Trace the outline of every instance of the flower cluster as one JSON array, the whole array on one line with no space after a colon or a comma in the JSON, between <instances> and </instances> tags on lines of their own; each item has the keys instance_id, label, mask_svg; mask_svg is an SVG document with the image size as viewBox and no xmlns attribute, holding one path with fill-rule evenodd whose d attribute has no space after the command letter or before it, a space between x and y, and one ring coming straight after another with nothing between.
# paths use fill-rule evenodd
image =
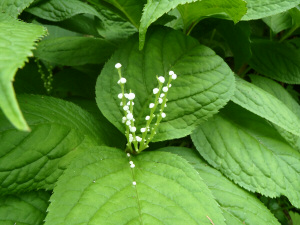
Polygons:
<instances>
[{"instance_id":1,"label":"flower cluster","mask_svg":"<svg viewBox=\"0 0 300 225\"><path fill-rule=\"evenodd\" d=\"M142 151L147 148L149 143L153 138L156 133L157 128L162 119L166 117L166 113L163 112L165 107L167 107L167 93L171 87L171 81L176 79L177 75L173 71L169 71L169 78L166 84L166 79L162 76L157 77L158 83L158 87L153 89L154 101L149 104L150 113L145 118L145 125L138 131L135 125L135 121L134 117L133 110L135 95L131 90L127 94L125 91L126 78L122 77L121 70L121 64L117 63L114 67L118 70L119 78L118 83L121 88L121 93L118 94L118 98L121 100L120 105L124 111L124 115L122 119L122 123L124 123L126 127L125 133L127 140L127 151L137 153ZM157 118L154 124L151 128L152 119ZM140 136L136 135L136 131L141 134ZM156 110L158 112L155 114ZM159 110L156 109L159 108Z\"/></svg>"}]
</instances>

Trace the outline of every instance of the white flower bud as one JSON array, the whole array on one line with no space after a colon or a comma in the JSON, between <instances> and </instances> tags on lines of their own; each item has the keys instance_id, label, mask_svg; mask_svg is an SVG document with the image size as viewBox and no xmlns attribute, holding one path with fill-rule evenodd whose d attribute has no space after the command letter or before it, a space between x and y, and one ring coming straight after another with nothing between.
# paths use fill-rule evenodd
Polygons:
<instances>
[{"instance_id":1,"label":"white flower bud","mask_svg":"<svg viewBox=\"0 0 300 225\"><path fill-rule=\"evenodd\" d=\"M127 105L126 104L123 108L124 111L128 111L129 110L129 106Z\"/></svg>"},{"instance_id":2,"label":"white flower bud","mask_svg":"<svg viewBox=\"0 0 300 225\"><path fill-rule=\"evenodd\" d=\"M156 105L154 103L150 103L149 106L149 108L152 108Z\"/></svg>"},{"instance_id":3,"label":"white flower bud","mask_svg":"<svg viewBox=\"0 0 300 225\"><path fill-rule=\"evenodd\" d=\"M158 78L159 82L164 83L165 82L165 78L161 76L159 77Z\"/></svg>"},{"instance_id":4,"label":"white flower bud","mask_svg":"<svg viewBox=\"0 0 300 225\"><path fill-rule=\"evenodd\" d=\"M131 164L130 167L133 168L135 167L135 164Z\"/></svg>"},{"instance_id":5,"label":"white flower bud","mask_svg":"<svg viewBox=\"0 0 300 225\"><path fill-rule=\"evenodd\" d=\"M163 98L165 95L163 92L160 96L160 98Z\"/></svg>"},{"instance_id":6,"label":"white flower bud","mask_svg":"<svg viewBox=\"0 0 300 225\"><path fill-rule=\"evenodd\" d=\"M134 180L132 183L135 187L136 183Z\"/></svg>"},{"instance_id":7,"label":"white flower bud","mask_svg":"<svg viewBox=\"0 0 300 225\"><path fill-rule=\"evenodd\" d=\"M175 73L173 71L169 71L169 75L173 75Z\"/></svg>"},{"instance_id":8,"label":"white flower bud","mask_svg":"<svg viewBox=\"0 0 300 225\"><path fill-rule=\"evenodd\" d=\"M115 68L118 68L116 69L121 68L122 65L120 63L116 63L118 64L115 64Z\"/></svg>"},{"instance_id":9,"label":"white flower bud","mask_svg":"<svg viewBox=\"0 0 300 225\"><path fill-rule=\"evenodd\" d=\"M158 100L160 105L161 103L162 105L163 100L164 99L160 98Z\"/></svg>"},{"instance_id":10,"label":"white flower bud","mask_svg":"<svg viewBox=\"0 0 300 225\"><path fill-rule=\"evenodd\" d=\"M123 117L122 119L122 123L125 123L126 121L126 117Z\"/></svg>"},{"instance_id":11,"label":"white flower bud","mask_svg":"<svg viewBox=\"0 0 300 225\"><path fill-rule=\"evenodd\" d=\"M131 165L134 164L133 161L129 161L129 162Z\"/></svg>"},{"instance_id":12,"label":"white flower bud","mask_svg":"<svg viewBox=\"0 0 300 225\"><path fill-rule=\"evenodd\" d=\"M133 93L129 93L127 97L129 101L130 100L133 100L135 98L135 94Z\"/></svg>"},{"instance_id":13,"label":"white flower bud","mask_svg":"<svg viewBox=\"0 0 300 225\"><path fill-rule=\"evenodd\" d=\"M130 157L131 156L130 153L127 153L127 157Z\"/></svg>"},{"instance_id":14,"label":"white flower bud","mask_svg":"<svg viewBox=\"0 0 300 225\"><path fill-rule=\"evenodd\" d=\"M132 113L128 113L126 117L127 117L128 120L132 120L133 118L133 114Z\"/></svg>"},{"instance_id":15,"label":"white flower bud","mask_svg":"<svg viewBox=\"0 0 300 225\"><path fill-rule=\"evenodd\" d=\"M126 78L122 77L118 82L119 83L125 84L126 82Z\"/></svg>"},{"instance_id":16,"label":"white flower bud","mask_svg":"<svg viewBox=\"0 0 300 225\"><path fill-rule=\"evenodd\" d=\"M138 136L136 136L136 140L137 142L141 142L142 140L142 138Z\"/></svg>"},{"instance_id":17,"label":"white flower bud","mask_svg":"<svg viewBox=\"0 0 300 225\"><path fill-rule=\"evenodd\" d=\"M146 128L142 128L140 129L141 133L144 133L146 130Z\"/></svg>"},{"instance_id":18,"label":"white flower bud","mask_svg":"<svg viewBox=\"0 0 300 225\"><path fill-rule=\"evenodd\" d=\"M171 88L172 85L170 83L168 87Z\"/></svg>"},{"instance_id":19,"label":"white flower bud","mask_svg":"<svg viewBox=\"0 0 300 225\"><path fill-rule=\"evenodd\" d=\"M133 140L133 135L131 134L129 134L129 142L130 144Z\"/></svg>"},{"instance_id":20,"label":"white flower bud","mask_svg":"<svg viewBox=\"0 0 300 225\"><path fill-rule=\"evenodd\" d=\"M163 92L167 92L168 91L168 87L164 86L166 87L163 87L162 91L163 89Z\"/></svg>"},{"instance_id":21,"label":"white flower bud","mask_svg":"<svg viewBox=\"0 0 300 225\"><path fill-rule=\"evenodd\" d=\"M136 131L136 127L130 127L130 132L135 132Z\"/></svg>"},{"instance_id":22,"label":"white flower bud","mask_svg":"<svg viewBox=\"0 0 300 225\"><path fill-rule=\"evenodd\" d=\"M161 113L161 117L164 118L166 117L166 115L163 111L163 113Z\"/></svg>"},{"instance_id":23,"label":"white flower bud","mask_svg":"<svg viewBox=\"0 0 300 225\"><path fill-rule=\"evenodd\" d=\"M121 92L119 95L118 93L118 98L121 99L122 99L123 95Z\"/></svg>"},{"instance_id":24,"label":"white flower bud","mask_svg":"<svg viewBox=\"0 0 300 225\"><path fill-rule=\"evenodd\" d=\"M145 119L145 120L149 120L150 118L150 116L146 116Z\"/></svg>"},{"instance_id":25,"label":"white flower bud","mask_svg":"<svg viewBox=\"0 0 300 225\"><path fill-rule=\"evenodd\" d=\"M159 91L159 89L158 88L154 88L153 90L153 94L157 94Z\"/></svg>"},{"instance_id":26,"label":"white flower bud","mask_svg":"<svg viewBox=\"0 0 300 225\"><path fill-rule=\"evenodd\" d=\"M131 124L131 123L128 119L126 122L127 127L128 126L132 125Z\"/></svg>"},{"instance_id":27,"label":"white flower bud","mask_svg":"<svg viewBox=\"0 0 300 225\"><path fill-rule=\"evenodd\" d=\"M172 78L174 81L177 77L177 75L175 74L174 75L173 73Z\"/></svg>"}]
</instances>

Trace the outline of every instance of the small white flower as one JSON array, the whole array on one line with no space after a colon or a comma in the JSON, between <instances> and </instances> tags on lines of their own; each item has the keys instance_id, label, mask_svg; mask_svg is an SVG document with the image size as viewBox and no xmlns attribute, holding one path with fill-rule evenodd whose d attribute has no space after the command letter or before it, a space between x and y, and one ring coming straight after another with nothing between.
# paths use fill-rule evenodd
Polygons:
<instances>
[{"instance_id":1,"label":"small white flower","mask_svg":"<svg viewBox=\"0 0 300 225\"><path fill-rule=\"evenodd\" d=\"M115 64L115 68L118 68L116 69L121 68L122 65L120 63L116 63L118 64Z\"/></svg>"},{"instance_id":2,"label":"small white flower","mask_svg":"<svg viewBox=\"0 0 300 225\"><path fill-rule=\"evenodd\" d=\"M129 110L129 106L127 105L126 104L123 108L124 111L128 111Z\"/></svg>"},{"instance_id":3,"label":"small white flower","mask_svg":"<svg viewBox=\"0 0 300 225\"><path fill-rule=\"evenodd\" d=\"M164 91L162 92L167 92L168 91L168 87L166 86L165 87L164 86L162 90Z\"/></svg>"},{"instance_id":4,"label":"small white flower","mask_svg":"<svg viewBox=\"0 0 300 225\"><path fill-rule=\"evenodd\" d=\"M118 93L118 98L121 99L122 99L123 95L121 92L119 95Z\"/></svg>"},{"instance_id":5,"label":"small white flower","mask_svg":"<svg viewBox=\"0 0 300 225\"><path fill-rule=\"evenodd\" d=\"M128 98L128 95L130 94L126 93L124 95L125 98Z\"/></svg>"},{"instance_id":6,"label":"small white flower","mask_svg":"<svg viewBox=\"0 0 300 225\"><path fill-rule=\"evenodd\" d=\"M177 77L177 75L175 74L174 75L173 73L172 78L174 81Z\"/></svg>"},{"instance_id":7,"label":"small white flower","mask_svg":"<svg viewBox=\"0 0 300 225\"><path fill-rule=\"evenodd\" d=\"M127 153L127 157L130 157L131 156L130 153Z\"/></svg>"},{"instance_id":8,"label":"small white flower","mask_svg":"<svg viewBox=\"0 0 300 225\"><path fill-rule=\"evenodd\" d=\"M169 71L169 75L171 75L171 77L174 73L174 71Z\"/></svg>"},{"instance_id":9,"label":"small white flower","mask_svg":"<svg viewBox=\"0 0 300 225\"><path fill-rule=\"evenodd\" d=\"M164 83L165 82L165 78L161 76L159 77L158 78L159 82Z\"/></svg>"},{"instance_id":10,"label":"small white flower","mask_svg":"<svg viewBox=\"0 0 300 225\"><path fill-rule=\"evenodd\" d=\"M146 120L148 121L150 118L150 116L146 116L145 119Z\"/></svg>"},{"instance_id":11,"label":"small white flower","mask_svg":"<svg viewBox=\"0 0 300 225\"><path fill-rule=\"evenodd\" d=\"M163 111L163 113L161 113L161 117L164 118L166 117L166 115Z\"/></svg>"},{"instance_id":12,"label":"small white flower","mask_svg":"<svg viewBox=\"0 0 300 225\"><path fill-rule=\"evenodd\" d=\"M122 123L125 123L126 121L126 117L123 117L122 119Z\"/></svg>"},{"instance_id":13,"label":"small white flower","mask_svg":"<svg viewBox=\"0 0 300 225\"><path fill-rule=\"evenodd\" d=\"M122 77L118 82L118 83L125 84L126 82L126 78Z\"/></svg>"},{"instance_id":14,"label":"small white flower","mask_svg":"<svg viewBox=\"0 0 300 225\"><path fill-rule=\"evenodd\" d=\"M171 88L172 85L170 83L168 87Z\"/></svg>"},{"instance_id":15,"label":"small white flower","mask_svg":"<svg viewBox=\"0 0 300 225\"><path fill-rule=\"evenodd\" d=\"M164 99L160 98L158 100L160 105L161 103L162 105L163 100Z\"/></svg>"},{"instance_id":16,"label":"small white flower","mask_svg":"<svg viewBox=\"0 0 300 225\"><path fill-rule=\"evenodd\" d=\"M131 134L129 134L129 140L128 140L130 144L133 140L133 135Z\"/></svg>"},{"instance_id":17,"label":"small white flower","mask_svg":"<svg viewBox=\"0 0 300 225\"><path fill-rule=\"evenodd\" d=\"M157 94L159 91L159 89L158 88L154 88L153 90L153 94Z\"/></svg>"},{"instance_id":18,"label":"small white flower","mask_svg":"<svg viewBox=\"0 0 300 225\"><path fill-rule=\"evenodd\" d=\"M129 161L129 162L131 165L134 164L133 161Z\"/></svg>"},{"instance_id":19,"label":"small white flower","mask_svg":"<svg viewBox=\"0 0 300 225\"><path fill-rule=\"evenodd\" d=\"M123 102L120 102L120 106L123 106Z\"/></svg>"},{"instance_id":20,"label":"small white flower","mask_svg":"<svg viewBox=\"0 0 300 225\"><path fill-rule=\"evenodd\" d=\"M131 103L133 106L134 104L134 102L133 102L129 102L131 101L127 102L128 107L130 104Z\"/></svg>"},{"instance_id":21,"label":"small white flower","mask_svg":"<svg viewBox=\"0 0 300 225\"><path fill-rule=\"evenodd\" d=\"M132 113L128 113L130 114L126 114L128 115L126 116L128 120L132 120L133 118L133 114Z\"/></svg>"},{"instance_id":22,"label":"small white flower","mask_svg":"<svg viewBox=\"0 0 300 225\"><path fill-rule=\"evenodd\" d=\"M133 168L135 167L135 164L131 164L130 167Z\"/></svg>"},{"instance_id":23,"label":"small white flower","mask_svg":"<svg viewBox=\"0 0 300 225\"><path fill-rule=\"evenodd\" d=\"M152 108L156 105L154 103L150 103L149 106L149 108Z\"/></svg>"},{"instance_id":24,"label":"small white flower","mask_svg":"<svg viewBox=\"0 0 300 225\"><path fill-rule=\"evenodd\" d=\"M136 140L137 142L141 142L142 140L142 138L138 136L136 136Z\"/></svg>"},{"instance_id":25,"label":"small white flower","mask_svg":"<svg viewBox=\"0 0 300 225\"><path fill-rule=\"evenodd\" d=\"M146 128L142 128L140 129L141 133L144 133L146 130Z\"/></svg>"},{"instance_id":26,"label":"small white flower","mask_svg":"<svg viewBox=\"0 0 300 225\"><path fill-rule=\"evenodd\" d=\"M130 132L135 132L136 131L136 127L130 127Z\"/></svg>"},{"instance_id":27,"label":"small white flower","mask_svg":"<svg viewBox=\"0 0 300 225\"><path fill-rule=\"evenodd\" d=\"M131 123L128 119L126 122L127 127L128 126L132 125L131 124Z\"/></svg>"},{"instance_id":28,"label":"small white flower","mask_svg":"<svg viewBox=\"0 0 300 225\"><path fill-rule=\"evenodd\" d=\"M166 103L164 107L167 107L167 105Z\"/></svg>"},{"instance_id":29,"label":"small white flower","mask_svg":"<svg viewBox=\"0 0 300 225\"><path fill-rule=\"evenodd\" d=\"M165 95L163 92L160 96L160 98L163 98Z\"/></svg>"},{"instance_id":30,"label":"small white flower","mask_svg":"<svg viewBox=\"0 0 300 225\"><path fill-rule=\"evenodd\" d=\"M133 100L135 98L135 94L133 93L129 93L127 97L128 100Z\"/></svg>"},{"instance_id":31,"label":"small white flower","mask_svg":"<svg viewBox=\"0 0 300 225\"><path fill-rule=\"evenodd\" d=\"M135 187L136 183L134 180L132 183Z\"/></svg>"}]
</instances>

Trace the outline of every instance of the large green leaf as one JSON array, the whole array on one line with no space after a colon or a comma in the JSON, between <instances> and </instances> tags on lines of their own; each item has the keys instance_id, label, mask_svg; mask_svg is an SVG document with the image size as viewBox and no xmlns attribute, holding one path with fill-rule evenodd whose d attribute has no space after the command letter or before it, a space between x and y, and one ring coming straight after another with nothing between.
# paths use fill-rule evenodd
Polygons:
<instances>
[{"instance_id":1,"label":"large green leaf","mask_svg":"<svg viewBox=\"0 0 300 225\"><path fill-rule=\"evenodd\" d=\"M288 10L300 4L300 0L246 0L248 9L247 14L241 19L244 20L251 20L258 19L277 14Z\"/></svg>"},{"instance_id":2,"label":"large green leaf","mask_svg":"<svg viewBox=\"0 0 300 225\"><path fill-rule=\"evenodd\" d=\"M1 0L0 5L0 12L10 15L12 17L17 18L20 13L31 4L34 0Z\"/></svg>"},{"instance_id":3,"label":"large green leaf","mask_svg":"<svg viewBox=\"0 0 300 225\"><path fill-rule=\"evenodd\" d=\"M272 41L264 40L257 40L253 41L251 47L253 55L249 63L254 69L258 72L273 79L283 82L291 84L300 84L300 53L299 48L289 43L284 42L280 43Z\"/></svg>"},{"instance_id":4,"label":"large green leaf","mask_svg":"<svg viewBox=\"0 0 300 225\"><path fill-rule=\"evenodd\" d=\"M51 198L51 203L45 225L68 224L114 224L118 225L127 224L162 224L166 225L187 224L203 224L211 225L209 218L216 224L225 224L222 214L212 195L195 170L185 160L171 153L159 152L146 152L134 157L127 157L125 153L117 149L105 147L96 147L87 149L72 163L59 180ZM134 163L135 167L131 168L130 160Z\"/></svg>"},{"instance_id":5,"label":"large green leaf","mask_svg":"<svg viewBox=\"0 0 300 225\"><path fill-rule=\"evenodd\" d=\"M283 195L287 196L292 204L299 208L300 204L300 153L291 147L265 120L241 108L236 105L230 104L222 110L222 112L205 123L201 124L197 130L192 134L192 139L199 153L214 167L241 186L251 191L260 193L267 196L272 197Z\"/></svg>"},{"instance_id":6,"label":"large green leaf","mask_svg":"<svg viewBox=\"0 0 300 225\"><path fill-rule=\"evenodd\" d=\"M100 38L82 37L63 37L59 38L55 38L47 40L40 42L37 48L34 52L34 55L40 59L54 63L63 65L74 66L88 64L100 64L105 62L110 56L115 49L116 46L105 40Z\"/></svg>"},{"instance_id":7,"label":"large green leaf","mask_svg":"<svg viewBox=\"0 0 300 225\"><path fill-rule=\"evenodd\" d=\"M101 17L97 11L91 6L81 1L77 0L70 0L66 1L56 0L49 0L45 1L40 1L36 4L26 10L28 12L38 17L51 21L61 21L69 18L75 15L81 14L85 13L97 16L97 17Z\"/></svg>"},{"instance_id":8,"label":"large green leaf","mask_svg":"<svg viewBox=\"0 0 300 225\"><path fill-rule=\"evenodd\" d=\"M288 131L296 135L300 136L300 119L281 101L277 98L260 88L236 76L236 87L234 96L232 97L232 101L250 111L266 119Z\"/></svg>"},{"instance_id":9,"label":"large green leaf","mask_svg":"<svg viewBox=\"0 0 300 225\"><path fill-rule=\"evenodd\" d=\"M12 83L15 74L18 69L24 66L27 57L32 56L32 52L31 51L34 47L35 41L39 39L43 34L44 36L46 32L44 28L40 26L32 24L27 24L23 22L12 19L9 17L0 13L0 53L1 51L0 60L0 108L8 118L14 126L21 130L29 130L29 128L25 121L17 103Z\"/></svg>"},{"instance_id":10,"label":"large green leaf","mask_svg":"<svg viewBox=\"0 0 300 225\"><path fill-rule=\"evenodd\" d=\"M180 5L177 7L181 15L182 19L184 23L185 32L189 34L192 29L200 20L210 16L218 17L232 20L236 23L246 14L247 10L246 6L246 2L242 0L203 0L199 1L196 1L188 4Z\"/></svg>"},{"instance_id":11,"label":"large green leaf","mask_svg":"<svg viewBox=\"0 0 300 225\"><path fill-rule=\"evenodd\" d=\"M85 144L118 146L118 142L114 141L119 137L110 138L109 131L106 127L101 127L97 121L93 116L74 104L54 98L30 95L25 95L18 98L23 112L32 130L31 132L24 132L14 129L2 114L0 117L0 193L3 194L24 190L32 190L38 188L42 188L51 189L58 178L69 161L80 147Z\"/></svg>"},{"instance_id":12,"label":"large green leaf","mask_svg":"<svg viewBox=\"0 0 300 225\"><path fill-rule=\"evenodd\" d=\"M272 30L272 32L276 34L286 29L291 27L292 25L292 19L288 11L286 12L281 13L271 16L262 19Z\"/></svg>"},{"instance_id":13,"label":"large green leaf","mask_svg":"<svg viewBox=\"0 0 300 225\"><path fill-rule=\"evenodd\" d=\"M167 97L169 100L165 109L167 117L161 121L154 141L158 141L182 137L190 134L196 128L198 124L210 117L226 104L231 96L234 89L234 78L230 69L225 62L210 49L198 43L195 39L185 36L180 32L168 29L158 28L149 33L148 40L143 50L139 52L137 35L132 38L119 49L105 65L98 79L96 86L96 97L98 105L104 116L120 130L124 132L125 128L122 122L123 112L120 106L120 100L117 95L121 92L121 87L117 84L118 78L118 73L114 66L119 61L122 65L122 75L127 79L126 88L128 93L130 89L136 94L134 110L135 123L138 129L145 126L145 118L149 113L149 103L154 100L152 91L157 85L156 75L168 77L168 71L173 70L179 77L173 82Z\"/></svg>"},{"instance_id":14,"label":"large green leaf","mask_svg":"<svg viewBox=\"0 0 300 225\"><path fill-rule=\"evenodd\" d=\"M254 84L259 87L263 89L277 98L296 115L300 118L300 107L296 100L293 98L285 88L276 82L267 78L259 76L251 75L251 79ZM296 149L300 152L300 137L293 134L277 126L276 128L283 137Z\"/></svg>"},{"instance_id":15,"label":"large green leaf","mask_svg":"<svg viewBox=\"0 0 300 225\"><path fill-rule=\"evenodd\" d=\"M178 147L168 147L159 150L162 151L166 151L177 154L185 159L196 169L203 180L211 191L216 200L220 206L226 219L226 224L231 225L239 224L258 225L269 225L273 224L280 225L276 219L272 213L266 208L262 202L257 199L254 195L244 190L226 178L218 171L209 166L202 160L200 155L194 150L186 148Z\"/></svg>"},{"instance_id":16,"label":"large green leaf","mask_svg":"<svg viewBox=\"0 0 300 225\"><path fill-rule=\"evenodd\" d=\"M0 197L0 225L35 225L42 224L46 216L46 210L48 206L49 202L50 195L48 192L40 191L35 192L31 192L15 195L11 195Z\"/></svg>"}]
</instances>

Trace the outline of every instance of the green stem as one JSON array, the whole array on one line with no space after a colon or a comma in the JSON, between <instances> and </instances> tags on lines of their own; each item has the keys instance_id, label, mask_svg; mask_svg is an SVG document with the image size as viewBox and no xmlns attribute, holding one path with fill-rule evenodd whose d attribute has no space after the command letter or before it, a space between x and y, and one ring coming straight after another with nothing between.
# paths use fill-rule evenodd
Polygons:
<instances>
[{"instance_id":1,"label":"green stem","mask_svg":"<svg viewBox=\"0 0 300 225\"><path fill-rule=\"evenodd\" d=\"M298 27L299 26L293 26L291 29L282 36L279 42L281 43L283 41L290 37Z\"/></svg>"}]
</instances>

